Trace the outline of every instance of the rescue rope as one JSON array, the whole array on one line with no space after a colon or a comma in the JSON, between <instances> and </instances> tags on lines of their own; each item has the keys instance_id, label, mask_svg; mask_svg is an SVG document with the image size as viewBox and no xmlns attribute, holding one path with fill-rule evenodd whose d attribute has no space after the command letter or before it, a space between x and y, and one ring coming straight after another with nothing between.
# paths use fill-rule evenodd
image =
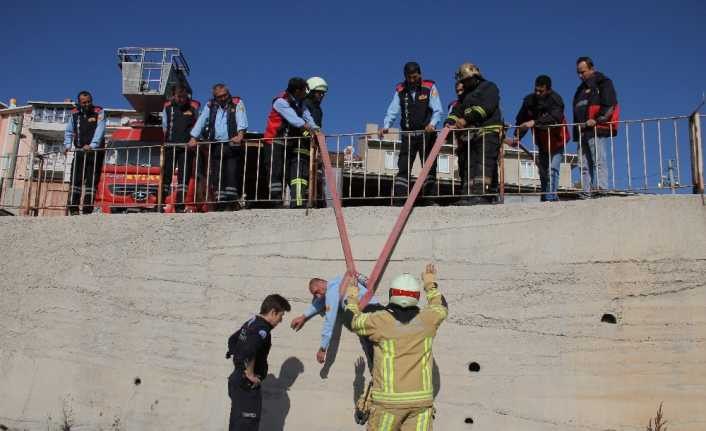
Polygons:
<instances>
[{"instance_id":1,"label":"rescue rope","mask_svg":"<svg viewBox=\"0 0 706 431\"><path fill-rule=\"evenodd\" d=\"M377 289L377 284L386 266L411 212L414 203L421 190L431 168L439 153L442 146L445 142L450 130L446 127L441 130L436 140L409 195L383 248L368 279L367 294L360 300L360 308L363 309L368 303ZM332 197L336 219L346 264L347 271L340 286L339 296L343 299L350 278L357 274L353 258L349 239L342 211L341 201L336 190L335 178L324 136L317 132L316 137L321 149L321 154L328 187Z\"/></svg>"}]
</instances>

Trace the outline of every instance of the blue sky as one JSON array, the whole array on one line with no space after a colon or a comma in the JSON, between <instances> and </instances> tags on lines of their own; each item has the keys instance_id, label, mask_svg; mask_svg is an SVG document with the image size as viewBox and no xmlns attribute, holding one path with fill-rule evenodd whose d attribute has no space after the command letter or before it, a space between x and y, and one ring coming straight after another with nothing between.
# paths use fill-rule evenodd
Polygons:
<instances>
[{"instance_id":1,"label":"blue sky","mask_svg":"<svg viewBox=\"0 0 706 431\"><path fill-rule=\"evenodd\" d=\"M578 81L575 71L575 59L581 55L593 56L597 67L615 81L624 119L690 113L698 104L706 87L706 47L703 26L706 16L706 3L695 1L631 1L595 2L604 8L570 0L537 2L370 1L226 2L135 2L3 1L3 46L0 55L0 100L62 100L85 88L93 92L97 104L108 107L129 107L120 93L120 75L115 63L115 50L122 46L172 46L182 48L192 68L191 80L196 99L207 100L211 84L222 81L245 100L252 130L263 131L272 97L285 86L288 77L320 75L327 79L331 89L324 103L326 132L361 132L366 122L381 122L395 84L402 79L402 64L411 59L421 63L424 77L436 81L445 107L453 96L453 72L462 61L478 63L486 78L497 83L501 91L501 104L506 121L512 121L524 95L531 91L535 76L542 73L552 76L555 88L569 105Z\"/></svg>"},{"instance_id":2,"label":"blue sky","mask_svg":"<svg viewBox=\"0 0 706 431\"><path fill-rule=\"evenodd\" d=\"M531 90L534 77L543 72L553 77L555 89L569 102L578 83L573 64L578 55L590 55L615 82L625 118L687 113L697 105L706 86L706 46L703 28L706 4L695 1L669 2L601 2L609 7L599 11L585 2L559 1L535 2L375 2L364 0L353 2L183 2L69 2L5 0L3 7L3 48L0 53L0 100L62 100L85 88L94 92L96 102L106 107L128 107L120 92L120 76L113 57L118 46L173 46L182 48L192 68L191 82L197 99L206 100L211 83L224 80L247 104L252 130L263 130L271 98L285 86L288 77L320 75L328 79L331 90L325 102L327 132L359 132L367 121L381 122L404 62L413 59L421 63L424 77L436 80L445 106L452 99L453 70L466 59L478 64L486 77L500 86L505 119L512 121L523 96Z\"/></svg>"}]
</instances>

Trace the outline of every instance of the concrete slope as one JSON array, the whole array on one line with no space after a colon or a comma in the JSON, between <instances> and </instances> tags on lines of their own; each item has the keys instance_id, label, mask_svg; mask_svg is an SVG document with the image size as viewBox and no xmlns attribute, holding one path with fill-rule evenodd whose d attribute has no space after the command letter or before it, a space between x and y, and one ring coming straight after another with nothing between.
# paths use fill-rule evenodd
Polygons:
<instances>
[{"instance_id":1,"label":"concrete slope","mask_svg":"<svg viewBox=\"0 0 706 431\"><path fill-rule=\"evenodd\" d=\"M368 378L358 361L362 354L357 339L343 329L333 362L322 369L315 361L322 319L314 317L299 334L288 328L289 319L303 311L309 300L306 284L311 276L332 277L345 271L333 211L255 210L230 214L95 216L38 219L0 218L0 424L16 429L55 430L67 415L72 430L226 430L229 403L225 383L232 366L224 358L226 338L257 309L265 295L276 291L291 299L295 311L274 333L269 376L265 386L265 420L262 430L361 430L352 420L354 395ZM381 284L400 272L420 273L427 260L438 263L441 289L450 303L450 315L434 342L437 430L642 430L661 402L671 430L706 430L706 209L698 197L607 198L592 201L462 208L415 208ZM354 253L361 271L370 271L400 208L363 207L346 209ZM617 324L601 322L603 314L615 316ZM479 365L479 372L468 371L472 361Z\"/></svg>"}]
</instances>

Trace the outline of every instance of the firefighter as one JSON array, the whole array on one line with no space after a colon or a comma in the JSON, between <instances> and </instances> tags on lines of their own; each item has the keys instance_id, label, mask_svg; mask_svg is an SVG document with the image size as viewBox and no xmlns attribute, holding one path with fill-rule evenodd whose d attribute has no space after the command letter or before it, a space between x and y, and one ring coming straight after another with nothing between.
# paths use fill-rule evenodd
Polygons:
<instances>
[{"instance_id":1,"label":"firefighter","mask_svg":"<svg viewBox=\"0 0 706 431\"><path fill-rule=\"evenodd\" d=\"M539 173L542 193L540 201L558 201L557 193L561 161L564 153L565 145L569 138L569 133L564 114L564 104L560 95L552 90L552 82L550 77L546 75L541 75L536 78L534 92L526 96L516 118L517 127L513 138L509 138L504 142L512 146L518 146L521 140L529 130L533 131L535 145L539 148L538 161Z\"/></svg>"},{"instance_id":2,"label":"firefighter","mask_svg":"<svg viewBox=\"0 0 706 431\"><path fill-rule=\"evenodd\" d=\"M83 187L83 203L82 210L83 214L92 214L96 186L98 185L104 154L100 149L104 146L104 138L106 123L104 111L101 107L93 105L92 95L87 91L81 91L77 96L78 105L73 108L65 130L64 147L65 154L73 148L73 157L71 171L71 183L67 208L69 215L78 215L81 202L81 193Z\"/></svg>"},{"instance_id":3,"label":"firefighter","mask_svg":"<svg viewBox=\"0 0 706 431\"><path fill-rule=\"evenodd\" d=\"M166 102L162 114L162 126L166 144L187 144L191 137L190 132L199 117L200 103L191 98L187 88L181 84L177 84L173 89L173 96L171 100ZM163 174L163 197L170 194L173 174L175 167L178 171L175 205L175 212L184 212L184 199L192 173L193 167L194 150L183 145L174 145L166 147L165 152Z\"/></svg>"},{"instance_id":4,"label":"firefighter","mask_svg":"<svg viewBox=\"0 0 706 431\"><path fill-rule=\"evenodd\" d=\"M312 77L307 80L307 84L309 91L304 101L304 105L309 111L316 125L321 129L323 126L323 113L321 104L328 90L328 84L322 77ZM318 193L321 197L321 202L325 202L326 178L319 162L319 158L316 159L315 164L317 172L316 178L318 182ZM318 202L318 197L314 197L316 198Z\"/></svg>"},{"instance_id":5,"label":"firefighter","mask_svg":"<svg viewBox=\"0 0 706 431\"><path fill-rule=\"evenodd\" d=\"M197 146L197 138L203 134L204 139L210 143L208 159L211 163L212 178L211 183L216 189L217 211L239 210L238 200L240 196L240 190L239 183L242 178L242 160L244 148L244 136L248 126L246 110L244 103L239 97L233 97L225 84L220 83L213 86L212 91L213 97L202 111L195 125L191 131L189 146L193 147Z\"/></svg>"},{"instance_id":6,"label":"firefighter","mask_svg":"<svg viewBox=\"0 0 706 431\"><path fill-rule=\"evenodd\" d=\"M496 199L498 176L498 158L500 147L500 136L502 132L502 117L499 104L500 100L498 87L494 83L484 79L478 67L471 63L463 63L459 68L456 74L456 81L462 83L464 92L462 102L456 105L454 111L447 120L447 124L453 128L461 129L470 128L465 134L465 142L461 138L461 144L458 150L459 158L468 157L469 172L462 177L463 194L471 194L475 196L465 196L458 201L458 205L469 205L493 203Z\"/></svg>"},{"instance_id":7,"label":"firefighter","mask_svg":"<svg viewBox=\"0 0 706 431\"><path fill-rule=\"evenodd\" d=\"M435 281L436 270L433 264L428 264L422 276L423 283L428 305L421 310L418 306L421 288L418 280L410 274L403 274L393 279L389 293L389 304L385 310L368 313L361 312L358 306L358 287L354 281L348 286L346 310L343 318L349 321L354 332L361 336L367 336L374 344L373 381L370 396L371 403L368 430L431 430L434 395L432 380L432 343L439 327L448 314L448 306ZM358 406L367 404L359 401Z\"/></svg>"},{"instance_id":8,"label":"firefighter","mask_svg":"<svg viewBox=\"0 0 706 431\"><path fill-rule=\"evenodd\" d=\"M398 160L398 170L394 180L394 197L406 197L410 187L409 181L410 171L418 153L420 160L420 164L424 163L434 144L436 137L435 126L440 121L442 112L442 104L434 81L422 79L421 68L417 62L407 62L403 69L405 80L397 85L383 122L383 128L377 132L381 140L399 115L401 128L403 132L400 146ZM428 197L436 193L436 174L437 166L435 161L424 184L423 194ZM403 199L398 199L394 201L398 205L403 203Z\"/></svg>"},{"instance_id":9,"label":"firefighter","mask_svg":"<svg viewBox=\"0 0 706 431\"><path fill-rule=\"evenodd\" d=\"M581 82L576 91L573 101L574 123L573 140L579 144L582 160L582 174L583 192L580 198L600 197L608 187L608 168L606 162L606 150L611 138L617 136L620 109L612 80L595 69L592 59L588 57L579 57L576 63L577 73Z\"/></svg>"},{"instance_id":10,"label":"firefighter","mask_svg":"<svg viewBox=\"0 0 706 431\"><path fill-rule=\"evenodd\" d=\"M307 83L303 78L295 77L289 80L287 90L279 94L273 99L272 108L269 114L264 135L266 146L265 156L268 164L271 159L270 178L270 198L274 201L281 201L283 197L283 180L289 182L290 192L290 208L304 207L307 194L309 174L309 139L302 139L303 136L310 136L313 131L319 128L309 111L303 103L308 91Z\"/></svg>"},{"instance_id":11,"label":"firefighter","mask_svg":"<svg viewBox=\"0 0 706 431\"><path fill-rule=\"evenodd\" d=\"M233 358L234 370L228 379L228 393L231 400L229 431L257 431L261 418L262 403L261 384L267 375L268 369L267 359L271 348L271 337L270 333L282 320L285 313L291 310L289 302L283 297L277 294L273 294L266 297L261 306L259 314L253 317L243 324L241 328L229 337L226 359Z\"/></svg>"}]
</instances>

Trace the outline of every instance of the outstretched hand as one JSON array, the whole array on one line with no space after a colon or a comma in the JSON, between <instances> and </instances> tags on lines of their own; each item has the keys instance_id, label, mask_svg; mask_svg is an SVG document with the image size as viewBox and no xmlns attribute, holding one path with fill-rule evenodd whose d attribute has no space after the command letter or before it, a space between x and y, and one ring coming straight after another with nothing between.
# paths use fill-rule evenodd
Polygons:
<instances>
[{"instance_id":1,"label":"outstretched hand","mask_svg":"<svg viewBox=\"0 0 706 431\"><path fill-rule=\"evenodd\" d=\"M424 273L422 273L422 279L425 287L430 283L434 283L435 281L436 269L433 263L428 263L426 266Z\"/></svg>"},{"instance_id":2,"label":"outstretched hand","mask_svg":"<svg viewBox=\"0 0 706 431\"><path fill-rule=\"evenodd\" d=\"M306 316L302 315L293 319L290 326L293 330L298 331L303 327L306 321Z\"/></svg>"}]
</instances>

